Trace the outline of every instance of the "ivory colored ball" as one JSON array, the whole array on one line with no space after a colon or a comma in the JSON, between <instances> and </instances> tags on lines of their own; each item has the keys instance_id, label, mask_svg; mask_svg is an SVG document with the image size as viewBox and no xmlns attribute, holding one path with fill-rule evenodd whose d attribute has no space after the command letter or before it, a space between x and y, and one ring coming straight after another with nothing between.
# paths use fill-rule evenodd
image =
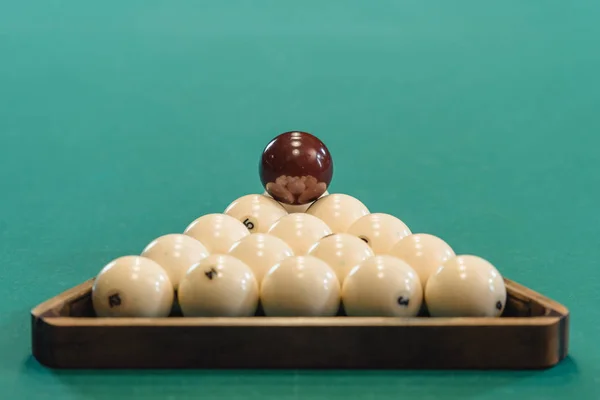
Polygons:
<instances>
[{"instance_id":1,"label":"ivory colored ball","mask_svg":"<svg viewBox=\"0 0 600 400\"><path fill-rule=\"evenodd\" d=\"M432 317L497 317L501 315L506 305L507 294L503 278L497 269L488 261L480 257L472 255L459 255L448 260L434 273L430 276L425 287L425 300L429 312Z\"/></svg>"},{"instance_id":2,"label":"ivory colored ball","mask_svg":"<svg viewBox=\"0 0 600 400\"><path fill-rule=\"evenodd\" d=\"M412 234L403 238L394 245L389 252L390 255L397 257L407 262L418 274L424 287L430 275L447 260L455 256L453 249L442 239L434 235L420 233L422 234Z\"/></svg>"},{"instance_id":3,"label":"ivory colored ball","mask_svg":"<svg viewBox=\"0 0 600 400\"><path fill-rule=\"evenodd\" d=\"M241 221L229 215L225 214L214 213L201 216L193 222L185 229L184 234L192 237L198 240L206 247L210 254L225 254L234 243L246 236L251 235L247 228Z\"/></svg>"},{"instance_id":4,"label":"ivory colored ball","mask_svg":"<svg viewBox=\"0 0 600 400\"><path fill-rule=\"evenodd\" d=\"M326 262L335 272L341 284L353 267L358 265L367 258L375 256L373 250L362 240L355 236L345 233L337 233L325 237L312 246L308 254L316 257Z\"/></svg>"},{"instance_id":5,"label":"ivory colored ball","mask_svg":"<svg viewBox=\"0 0 600 400\"><path fill-rule=\"evenodd\" d=\"M388 255L382 255L369 258L353 269L345 279L342 289L342 300L346 314L352 316L414 317L418 315L423 301L423 289L418 276L412 267L405 262L395 257Z\"/></svg>"},{"instance_id":6,"label":"ivory colored ball","mask_svg":"<svg viewBox=\"0 0 600 400\"><path fill-rule=\"evenodd\" d=\"M293 250L295 255L306 255L311 246L324 237L332 233L332 232L325 222L318 218L308 214L295 213L287 215L279 220L269 229L268 233L280 238L288 244Z\"/></svg>"},{"instance_id":7,"label":"ivory colored ball","mask_svg":"<svg viewBox=\"0 0 600 400\"><path fill-rule=\"evenodd\" d=\"M412 233L406 224L395 216L384 213L372 213L363 216L354 222L346 232L360 238L370 245L374 252L378 255L387 254L390 250L399 240Z\"/></svg>"},{"instance_id":8,"label":"ivory colored ball","mask_svg":"<svg viewBox=\"0 0 600 400\"><path fill-rule=\"evenodd\" d=\"M229 254L237 258L247 264L252 270L259 284L269 269L287 257L290 257L294 255L292 248L280 238L269 234L256 233L245 237L233 245L229 251Z\"/></svg>"},{"instance_id":9,"label":"ivory colored ball","mask_svg":"<svg viewBox=\"0 0 600 400\"><path fill-rule=\"evenodd\" d=\"M351 225L360 218L369 213L369 209L359 200L347 194L336 193L320 198L308 208L306 212L321 219L331 228L334 233L345 233Z\"/></svg>"},{"instance_id":10,"label":"ivory colored ball","mask_svg":"<svg viewBox=\"0 0 600 400\"><path fill-rule=\"evenodd\" d=\"M194 238L183 234L168 234L157 238L148 244L140 255L149 258L161 265L168 275L175 289L177 289L181 278L193 264L209 255L208 251L202 243Z\"/></svg>"},{"instance_id":11,"label":"ivory colored ball","mask_svg":"<svg viewBox=\"0 0 600 400\"><path fill-rule=\"evenodd\" d=\"M284 207L272 198L257 194L249 194L241 197L235 200L225 209L224 213L237 219L244 224L250 233L266 233L269 228L278 220L282 217L288 214Z\"/></svg>"},{"instance_id":12,"label":"ivory colored ball","mask_svg":"<svg viewBox=\"0 0 600 400\"><path fill-rule=\"evenodd\" d=\"M312 256L294 256L285 259L268 271L263 280L261 287L261 300L266 316L335 316L340 306L340 284L335 273L324 261Z\"/></svg>"},{"instance_id":13,"label":"ivory colored ball","mask_svg":"<svg viewBox=\"0 0 600 400\"><path fill-rule=\"evenodd\" d=\"M117 258L106 265L99 273L94 281L92 289L92 301L95 312L98 317L145 317L150 318L167 317L170 313L174 299L174 289L167 273L158 263L146 257L129 255Z\"/></svg>"},{"instance_id":14,"label":"ivory colored ball","mask_svg":"<svg viewBox=\"0 0 600 400\"><path fill-rule=\"evenodd\" d=\"M185 317L241 317L252 316L256 312L259 296L259 290L258 283L250 267L240 260L230 255L222 254L213 254L194 265L181 280L178 295L180 307Z\"/></svg>"}]
</instances>

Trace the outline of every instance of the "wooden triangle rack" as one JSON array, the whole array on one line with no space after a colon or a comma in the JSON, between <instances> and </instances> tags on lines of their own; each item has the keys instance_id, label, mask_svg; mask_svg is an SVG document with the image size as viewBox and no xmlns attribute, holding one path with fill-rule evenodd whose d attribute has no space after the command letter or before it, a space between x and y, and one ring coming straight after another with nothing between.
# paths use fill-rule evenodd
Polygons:
<instances>
[{"instance_id":1,"label":"wooden triangle rack","mask_svg":"<svg viewBox=\"0 0 600 400\"><path fill-rule=\"evenodd\" d=\"M92 279L87 281L39 305L32 310L32 353L41 364L53 368L101 369L144 368L279 369L283 368L306 369L536 369L553 367L567 356L569 336L569 312L564 306L506 278L508 294L506 309L501 318L431 318L426 316L413 318L346 317L286 318L257 316L248 318L183 318L175 310L171 317L158 319L138 318L95 318L91 300Z\"/></svg>"}]
</instances>

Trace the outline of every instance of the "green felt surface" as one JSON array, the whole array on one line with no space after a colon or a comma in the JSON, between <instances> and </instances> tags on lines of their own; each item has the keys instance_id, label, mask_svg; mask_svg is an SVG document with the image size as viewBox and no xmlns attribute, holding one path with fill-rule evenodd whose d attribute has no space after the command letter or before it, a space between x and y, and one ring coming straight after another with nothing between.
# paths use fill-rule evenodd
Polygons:
<instances>
[{"instance_id":1,"label":"green felt surface","mask_svg":"<svg viewBox=\"0 0 600 400\"><path fill-rule=\"evenodd\" d=\"M209 398L282 400L309 397L325 399L419 398L494 399L600 398L599 230L600 58L600 1L315 1L64 1L0 2L0 390L7 399ZM396 214L416 232L431 232L444 238L460 253L473 253L489 259L507 276L563 303L572 311L571 357L552 370L521 372L353 372L255 371L55 372L42 368L30 356L29 310L38 303L94 275L108 261L123 254L138 253L154 236L181 231L198 215L222 211L235 197L262 190L257 175L258 157L265 143L281 131L303 129L321 136L333 154L336 168L331 190L358 196L371 210Z\"/></svg>"}]
</instances>

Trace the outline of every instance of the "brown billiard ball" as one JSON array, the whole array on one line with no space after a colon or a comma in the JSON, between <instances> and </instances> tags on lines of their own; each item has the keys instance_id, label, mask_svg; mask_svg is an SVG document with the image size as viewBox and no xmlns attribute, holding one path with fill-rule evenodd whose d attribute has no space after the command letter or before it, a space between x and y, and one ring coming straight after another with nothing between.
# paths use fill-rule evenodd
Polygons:
<instances>
[{"instance_id":1,"label":"brown billiard ball","mask_svg":"<svg viewBox=\"0 0 600 400\"><path fill-rule=\"evenodd\" d=\"M280 134L269 142L263 151L259 166L259 172L262 183L267 193L279 202L292 205L308 204L314 201L327 191L333 176L333 162L329 151L322 141L310 133L298 131L291 131Z\"/></svg>"}]
</instances>

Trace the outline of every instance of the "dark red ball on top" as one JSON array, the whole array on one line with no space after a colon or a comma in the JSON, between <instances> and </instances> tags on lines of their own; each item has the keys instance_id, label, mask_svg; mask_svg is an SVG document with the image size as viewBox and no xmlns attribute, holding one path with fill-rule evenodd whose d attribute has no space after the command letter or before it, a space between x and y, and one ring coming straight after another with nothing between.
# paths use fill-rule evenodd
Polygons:
<instances>
[{"instance_id":1,"label":"dark red ball on top","mask_svg":"<svg viewBox=\"0 0 600 400\"><path fill-rule=\"evenodd\" d=\"M298 131L292 131L283 133L271 140L264 149L259 166L259 172L262 183L266 190L273 198L282 203L298 205L312 202L320 197L329 187L333 174L333 162L329 151L323 142L312 134Z\"/></svg>"}]
</instances>

